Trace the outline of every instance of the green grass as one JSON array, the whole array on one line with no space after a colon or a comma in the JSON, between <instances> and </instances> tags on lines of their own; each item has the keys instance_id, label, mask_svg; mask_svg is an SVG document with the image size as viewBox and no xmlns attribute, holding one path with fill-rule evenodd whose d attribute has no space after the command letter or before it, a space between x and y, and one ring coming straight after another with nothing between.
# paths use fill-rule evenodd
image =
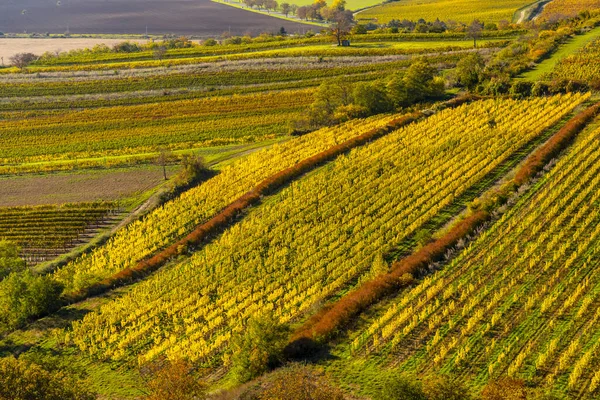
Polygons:
<instances>
[{"instance_id":1,"label":"green grass","mask_svg":"<svg viewBox=\"0 0 600 400\"><path fill-rule=\"evenodd\" d=\"M542 79L545 74L551 73L557 64L566 57L577 52L594 39L600 38L600 28L597 28L583 35L578 35L570 39L548 58L547 58L540 63L533 69L527 72L521 76L521 79L531 81L536 81Z\"/></svg>"}]
</instances>

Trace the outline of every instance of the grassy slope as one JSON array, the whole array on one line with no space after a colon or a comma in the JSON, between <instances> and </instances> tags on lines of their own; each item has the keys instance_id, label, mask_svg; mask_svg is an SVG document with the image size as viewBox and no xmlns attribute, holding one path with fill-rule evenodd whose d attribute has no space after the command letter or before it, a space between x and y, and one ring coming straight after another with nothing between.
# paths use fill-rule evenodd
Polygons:
<instances>
[{"instance_id":1,"label":"grassy slope","mask_svg":"<svg viewBox=\"0 0 600 400\"><path fill-rule=\"evenodd\" d=\"M479 0L403 0L368 9L357 14L357 19L375 19L380 23L386 23L393 19L406 19L415 21L422 18L428 21L433 21L437 18L444 21L451 20L465 23L469 23L475 19L485 22L497 22L501 20L511 21L515 12L522 7L530 4L532 0L507 0L492 2L483 2Z\"/></svg>"},{"instance_id":2,"label":"grassy slope","mask_svg":"<svg viewBox=\"0 0 600 400\"><path fill-rule=\"evenodd\" d=\"M595 39L600 38L600 28L597 28L585 34L576 36L567 41L567 43L563 44L553 55L543 61L530 71L522 75L522 79L530 81L536 81L542 78L546 73L550 73L559 62L564 58L582 49L586 44Z\"/></svg>"}]
</instances>

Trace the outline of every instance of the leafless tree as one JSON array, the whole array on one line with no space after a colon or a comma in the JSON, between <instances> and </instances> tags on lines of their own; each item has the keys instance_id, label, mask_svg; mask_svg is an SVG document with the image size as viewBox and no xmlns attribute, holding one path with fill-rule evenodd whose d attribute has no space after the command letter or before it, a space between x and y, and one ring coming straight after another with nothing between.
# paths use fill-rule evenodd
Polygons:
<instances>
[{"instance_id":1,"label":"leafless tree","mask_svg":"<svg viewBox=\"0 0 600 400\"><path fill-rule=\"evenodd\" d=\"M166 167L167 165L175 159L175 155L170 151L166 149L162 148L164 149L160 149L160 151L156 161L158 165L162 166L164 179L167 180Z\"/></svg>"},{"instance_id":2,"label":"leafless tree","mask_svg":"<svg viewBox=\"0 0 600 400\"><path fill-rule=\"evenodd\" d=\"M153 55L155 59L162 60L165 55L166 55L167 51L166 47L164 46L158 46L160 47L156 47L153 51Z\"/></svg>"},{"instance_id":3,"label":"leafless tree","mask_svg":"<svg viewBox=\"0 0 600 400\"><path fill-rule=\"evenodd\" d=\"M482 35L483 27L483 23L476 19L469 26L467 30L467 38L472 38L474 41L474 46L476 49L477 45L477 41Z\"/></svg>"},{"instance_id":4,"label":"leafless tree","mask_svg":"<svg viewBox=\"0 0 600 400\"><path fill-rule=\"evenodd\" d=\"M35 55L31 53L19 53L14 55L9 59L11 64L19 68L19 69L23 69L33 62L39 58Z\"/></svg>"}]
</instances>

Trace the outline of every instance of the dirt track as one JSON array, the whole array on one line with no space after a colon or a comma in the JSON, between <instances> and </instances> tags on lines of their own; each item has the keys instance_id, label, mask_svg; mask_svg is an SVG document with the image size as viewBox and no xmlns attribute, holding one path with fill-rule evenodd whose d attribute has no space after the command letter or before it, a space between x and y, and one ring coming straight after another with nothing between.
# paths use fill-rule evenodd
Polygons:
<instances>
[{"instance_id":1,"label":"dirt track","mask_svg":"<svg viewBox=\"0 0 600 400\"><path fill-rule=\"evenodd\" d=\"M68 29L70 33L133 34L144 34L147 26L149 34L172 34L207 36L214 36L230 30L234 34L273 32L284 26L288 32L301 32L311 29L311 26L286 21L255 13L248 12L212 2L208 0L0 0L0 32L21 33L25 32L52 33L65 33Z\"/></svg>"}]
</instances>

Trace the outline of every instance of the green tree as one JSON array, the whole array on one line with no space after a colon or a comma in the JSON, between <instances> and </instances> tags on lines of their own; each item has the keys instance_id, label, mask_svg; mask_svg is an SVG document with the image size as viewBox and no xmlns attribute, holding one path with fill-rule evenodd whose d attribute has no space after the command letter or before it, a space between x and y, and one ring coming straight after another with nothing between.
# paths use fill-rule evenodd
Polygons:
<instances>
[{"instance_id":1,"label":"green tree","mask_svg":"<svg viewBox=\"0 0 600 400\"><path fill-rule=\"evenodd\" d=\"M372 114L380 113L390 111L392 108L392 103L388 97L385 87L382 82L359 82L355 87L353 92L354 104L363 107Z\"/></svg>"},{"instance_id":2,"label":"green tree","mask_svg":"<svg viewBox=\"0 0 600 400\"><path fill-rule=\"evenodd\" d=\"M396 108L403 107L410 105L412 97L408 92L408 90L404 80L403 74L394 74L388 81L386 87L387 92L390 100Z\"/></svg>"},{"instance_id":3,"label":"green tree","mask_svg":"<svg viewBox=\"0 0 600 400\"><path fill-rule=\"evenodd\" d=\"M25 270L26 266L25 261L21 259L19 255L20 249L16 244L9 242L5 240L0 240L0 281L13 272L21 272Z\"/></svg>"},{"instance_id":4,"label":"green tree","mask_svg":"<svg viewBox=\"0 0 600 400\"><path fill-rule=\"evenodd\" d=\"M483 80L482 74L485 67L485 62L479 53L473 53L464 57L458 61L454 73L455 79L459 85L466 88L471 91L475 89L479 83Z\"/></svg>"},{"instance_id":5,"label":"green tree","mask_svg":"<svg viewBox=\"0 0 600 400\"><path fill-rule=\"evenodd\" d=\"M243 383L255 378L260 375L277 366L282 362L283 350L287 343L288 333L288 328L278 323L272 315L266 315L255 318L249 320L242 334L232 338L231 347L233 351L232 360L232 373L238 382Z\"/></svg>"},{"instance_id":6,"label":"green tree","mask_svg":"<svg viewBox=\"0 0 600 400\"><path fill-rule=\"evenodd\" d=\"M292 9L290 4L286 2L287 3L282 3L280 6L281 11L287 18L290 13Z\"/></svg>"},{"instance_id":7,"label":"green tree","mask_svg":"<svg viewBox=\"0 0 600 400\"><path fill-rule=\"evenodd\" d=\"M50 372L39 366L11 356L11 357L0 358L0 400L31 400L35 399L54 400L91 400L97 398L83 384L75 380L72 375L59 371Z\"/></svg>"},{"instance_id":8,"label":"green tree","mask_svg":"<svg viewBox=\"0 0 600 400\"><path fill-rule=\"evenodd\" d=\"M28 318L39 316L47 313L60 306L60 302L59 297L62 291L62 285L47 276L34 275L31 271L26 270L18 273L14 272L8 275L4 280L0 282L0 331L7 330L12 330L20 327L26 322Z\"/></svg>"},{"instance_id":9,"label":"green tree","mask_svg":"<svg viewBox=\"0 0 600 400\"><path fill-rule=\"evenodd\" d=\"M411 102L419 101L431 97L440 96L443 89L435 84L434 79L437 73L437 69L430 64L426 59L419 59L412 63L406 72L403 78L409 98Z\"/></svg>"}]
</instances>

